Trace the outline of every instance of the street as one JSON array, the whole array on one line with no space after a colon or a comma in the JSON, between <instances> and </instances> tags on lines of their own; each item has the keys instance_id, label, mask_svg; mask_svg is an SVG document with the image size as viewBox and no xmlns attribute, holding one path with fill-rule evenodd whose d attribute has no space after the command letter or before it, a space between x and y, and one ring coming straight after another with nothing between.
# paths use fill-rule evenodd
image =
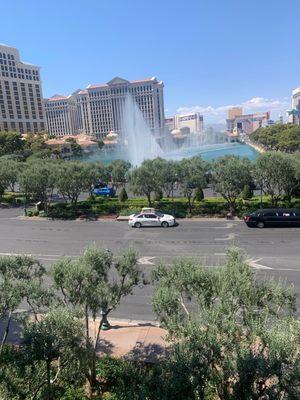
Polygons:
<instances>
[{"instance_id":1,"label":"street","mask_svg":"<svg viewBox=\"0 0 300 400\"><path fill-rule=\"evenodd\" d=\"M211 267L223 264L226 258L226 250L232 245L237 246L244 250L251 265L260 279L273 277L282 280L288 284L293 283L297 294L298 307L300 296L300 228L276 228L254 229L248 228L242 221L208 220L202 220L192 219L180 220L177 227L167 229L155 228L132 229L128 227L127 223L113 220L89 221L53 221L45 219L23 219L18 216L22 210L12 209L8 210L0 210L0 255L19 254L30 254L38 259L47 267L60 257L65 256L76 257L90 244L108 248L117 254L130 246L138 251L140 268L147 274L157 262L171 263L175 257L192 257L205 266ZM150 285L136 288L133 295L128 297L112 315L116 318L148 321L153 320L151 308L151 297L153 289Z\"/></svg>"}]
</instances>

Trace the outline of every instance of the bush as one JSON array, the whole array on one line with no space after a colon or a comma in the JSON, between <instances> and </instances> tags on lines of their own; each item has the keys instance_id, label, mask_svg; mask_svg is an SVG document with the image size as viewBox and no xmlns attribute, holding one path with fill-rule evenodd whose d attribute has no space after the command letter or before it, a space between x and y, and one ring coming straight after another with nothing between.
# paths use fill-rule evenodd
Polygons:
<instances>
[{"instance_id":1,"label":"bush","mask_svg":"<svg viewBox=\"0 0 300 400\"><path fill-rule=\"evenodd\" d=\"M128 196L125 188L122 188L120 192L118 197L120 202L126 202L128 200Z\"/></svg>"},{"instance_id":2,"label":"bush","mask_svg":"<svg viewBox=\"0 0 300 400\"><path fill-rule=\"evenodd\" d=\"M35 216L39 216L39 211L34 211L33 214Z\"/></svg>"},{"instance_id":3,"label":"bush","mask_svg":"<svg viewBox=\"0 0 300 400\"><path fill-rule=\"evenodd\" d=\"M252 198L253 196L253 192L249 184L246 184L243 189L242 194L242 196L241 196L243 200L247 200Z\"/></svg>"},{"instance_id":4,"label":"bush","mask_svg":"<svg viewBox=\"0 0 300 400\"><path fill-rule=\"evenodd\" d=\"M201 187L200 187L198 188L197 188L194 196L194 200L198 201L199 202L203 200L204 199L204 195L203 191Z\"/></svg>"},{"instance_id":5,"label":"bush","mask_svg":"<svg viewBox=\"0 0 300 400\"><path fill-rule=\"evenodd\" d=\"M34 216L34 212L29 210L28 212L27 210L27 216L30 217Z\"/></svg>"},{"instance_id":6,"label":"bush","mask_svg":"<svg viewBox=\"0 0 300 400\"><path fill-rule=\"evenodd\" d=\"M155 191L153 196L153 200L157 202L161 201L163 197L163 192L160 190L156 191Z\"/></svg>"}]
</instances>

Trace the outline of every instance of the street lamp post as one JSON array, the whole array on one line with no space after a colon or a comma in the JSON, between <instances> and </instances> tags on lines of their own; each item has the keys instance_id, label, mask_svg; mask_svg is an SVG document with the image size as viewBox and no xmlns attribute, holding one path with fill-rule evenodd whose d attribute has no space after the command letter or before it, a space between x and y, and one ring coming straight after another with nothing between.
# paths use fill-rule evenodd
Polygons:
<instances>
[{"instance_id":1,"label":"street lamp post","mask_svg":"<svg viewBox=\"0 0 300 400\"><path fill-rule=\"evenodd\" d=\"M26 195L24 192L24 198L23 196L24 204L24 215L27 216L27 212L26 201Z\"/></svg>"}]
</instances>

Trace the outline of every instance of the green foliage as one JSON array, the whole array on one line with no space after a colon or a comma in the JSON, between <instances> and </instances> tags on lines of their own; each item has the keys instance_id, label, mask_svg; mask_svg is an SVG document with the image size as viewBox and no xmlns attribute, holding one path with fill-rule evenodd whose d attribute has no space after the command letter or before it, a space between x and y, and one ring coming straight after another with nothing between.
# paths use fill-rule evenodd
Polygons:
<instances>
[{"instance_id":1,"label":"green foliage","mask_svg":"<svg viewBox=\"0 0 300 400\"><path fill-rule=\"evenodd\" d=\"M119 186L123 186L124 187L127 180L127 176L130 168L131 168L131 166L130 162L122 160L113 160L106 168L105 174L105 178L108 177L108 179L116 190L117 190Z\"/></svg>"},{"instance_id":2,"label":"green foliage","mask_svg":"<svg viewBox=\"0 0 300 400\"><path fill-rule=\"evenodd\" d=\"M254 176L257 183L263 189L264 193L270 196L271 198L272 205L276 205L283 193L285 194L290 202L293 193L299 185L300 181L297 176L300 165L295 156L278 152L267 152L269 153L264 153L259 156L256 162L254 170Z\"/></svg>"},{"instance_id":3,"label":"green foliage","mask_svg":"<svg viewBox=\"0 0 300 400\"><path fill-rule=\"evenodd\" d=\"M197 188L195 192L194 199L195 200L199 202L201 202L204 198L204 193L202 188L200 187L198 188Z\"/></svg>"},{"instance_id":4,"label":"green foliage","mask_svg":"<svg viewBox=\"0 0 300 400\"><path fill-rule=\"evenodd\" d=\"M24 146L24 140L23 142L22 137L19 133L13 132L0 132L0 156L12 154L16 153L20 153L23 150Z\"/></svg>"},{"instance_id":5,"label":"green foliage","mask_svg":"<svg viewBox=\"0 0 300 400\"><path fill-rule=\"evenodd\" d=\"M15 160L3 157L1 158L0 159L0 187L4 188L5 189L9 188L12 192L14 192L15 186L18 180L18 175L20 171L21 167L21 163Z\"/></svg>"},{"instance_id":6,"label":"green foliage","mask_svg":"<svg viewBox=\"0 0 300 400\"><path fill-rule=\"evenodd\" d=\"M238 156L229 155L218 158L213 164L212 169L212 181L214 190L222 195L222 196L227 202L229 206L231 214L236 212L236 203L238 198L241 194L245 185L249 183L250 179L250 164L248 159L240 159Z\"/></svg>"},{"instance_id":7,"label":"green foliage","mask_svg":"<svg viewBox=\"0 0 300 400\"><path fill-rule=\"evenodd\" d=\"M141 195L145 195L148 201L148 205L150 206L152 205L151 200L151 194L157 190L160 189L160 185L159 181L157 177L157 160L144 160L140 167L135 167L129 175L129 180L131 188L135 194Z\"/></svg>"},{"instance_id":8,"label":"green foliage","mask_svg":"<svg viewBox=\"0 0 300 400\"><path fill-rule=\"evenodd\" d=\"M243 399L262 398L267 395L275 399L279 392L286 398L299 395L300 369L300 358L298 353L300 332L299 323L293 315L295 308L295 296L292 290L270 280L258 283L253 272L237 249L232 249L228 255L228 261L224 267L210 269L199 266L192 260L178 260L171 268L161 265L154 270L153 279L156 285L153 301L154 311L175 341L169 358L163 367L162 376L161 398L204 399ZM287 323L287 329L282 328Z\"/></svg>"},{"instance_id":9,"label":"green foliage","mask_svg":"<svg viewBox=\"0 0 300 400\"><path fill-rule=\"evenodd\" d=\"M56 186L58 190L63 196L65 198L70 200L72 204L76 205L78 200L79 195L84 191L90 190L91 186L96 182L97 178L102 174L103 168L101 164L90 164L78 162L66 162L61 164L60 163L59 174L56 181Z\"/></svg>"},{"instance_id":10,"label":"green foliage","mask_svg":"<svg viewBox=\"0 0 300 400\"><path fill-rule=\"evenodd\" d=\"M155 202L159 202L161 201L163 197L163 193L162 190L157 190L154 192L153 199Z\"/></svg>"},{"instance_id":11,"label":"green foliage","mask_svg":"<svg viewBox=\"0 0 300 400\"><path fill-rule=\"evenodd\" d=\"M14 314L24 300L29 307L29 310L36 315L43 306L49 306L52 300L52 294L50 290L42 288L42 284L45 271L41 264L36 260L28 256L2 256L0 259L0 319L5 318L4 327L0 350L0 362L2 352L11 327L11 323L14 317Z\"/></svg>"},{"instance_id":12,"label":"green foliage","mask_svg":"<svg viewBox=\"0 0 300 400\"><path fill-rule=\"evenodd\" d=\"M207 182L206 176L206 172L208 172L208 164L204 162L200 156L196 156L188 159L183 159L179 162L178 169L179 169L178 176L178 181L183 194L187 198L188 202L189 212L192 213L192 199L194 195L196 189L201 188L205 186Z\"/></svg>"},{"instance_id":13,"label":"green foliage","mask_svg":"<svg viewBox=\"0 0 300 400\"><path fill-rule=\"evenodd\" d=\"M20 186L28 199L31 194L36 201L41 201L44 205L47 212L49 204L49 199L53 192L56 185L57 175L59 174L58 169L58 164L52 161L44 162L43 163L35 161L27 162L25 166L19 176L19 182Z\"/></svg>"},{"instance_id":14,"label":"green foliage","mask_svg":"<svg viewBox=\"0 0 300 400\"><path fill-rule=\"evenodd\" d=\"M74 138L70 137L65 140L66 142L71 143L71 147L72 153L73 155L79 157L77 156L82 156L83 151L82 148L77 142Z\"/></svg>"},{"instance_id":15,"label":"green foliage","mask_svg":"<svg viewBox=\"0 0 300 400\"><path fill-rule=\"evenodd\" d=\"M94 320L99 317L96 340L91 343L88 323L85 324L86 362L86 372L92 391L98 391L99 383L97 379L96 368L96 354L100 339L100 333L104 322L105 324L108 314L120 304L121 299L132 293L133 289L140 281L140 274L137 264L137 255L133 250L129 250L117 258L114 258L112 253L108 250L100 250L95 247L89 247L78 260L64 259L60 260L53 265L52 270L53 277L56 287L63 294L63 303L69 307L80 312L86 322L91 314Z\"/></svg>"},{"instance_id":16,"label":"green foliage","mask_svg":"<svg viewBox=\"0 0 300 400\"><path fill-rule=\"evenodd\" d=\"M47 145L46 147L45 139L43 134L35 134L31 133L33 134L27 134L27 135L25 139L25 148L31 152L32 153L41 151L46 149Z\"/></svg>"},{"instance_id":17,"label":"green foliage","mask_svg":"<svg viewBox=\"0 0 300 400\"><path fill-rule=\"evenodd\" d=\"M252 192L251 188L249 184L246 184L243 189L241 196L243 200L247 200L252 198L253 196L253 190Z\"/></svg>"},{"instance_id":18,"label":"green foliage","mask_svg":"<svg viewBox=\"0 0 300 400\"><path fill-rule=\"evenodd\" d=\"M264 146L269 150L278 150L287 152L291 153L300 150L300 126L298 126L287 124L277 124L262 128L261 128L252 133L250 137L252 141L256 142Z\"/></svg>"},{"instance_id":19,"label":"green foliage","mask_svg":"<svg viewBox=\"0 0 300 400\"><path fill-rule=\"evenodd\" d=\"M128 200L128 196L125 188L122 188L119 194L118 198L120 202L126 202Z\"/></svg>"}]
</instances>

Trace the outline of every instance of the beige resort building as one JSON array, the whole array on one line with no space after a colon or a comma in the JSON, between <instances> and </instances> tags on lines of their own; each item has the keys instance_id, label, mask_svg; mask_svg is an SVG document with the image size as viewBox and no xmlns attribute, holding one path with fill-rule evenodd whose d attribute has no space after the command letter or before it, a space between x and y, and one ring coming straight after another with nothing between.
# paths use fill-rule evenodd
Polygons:
<instances>
[{"instance_id":1,"label":"beige resort building","mask_svg":"<svg viewBox=\"0 0 300 400\"><path fill-rule=\"evenodd\" d=\"M131 81L118 77L116 77L105 84L93 85L89 85L86 89L75 92L72 96L67 97L61 96L52 98L45 101L46 114L49 133L58 136L70 134L69 127L71 127L73 134L79 133L88 135L97 139L103 139L112 132L120 135L122 128L122 121L126 99L129 94L133 98L141 111L147 124L155 135L160 138L164 133L164 111L163 82L156 79L155 77ZM74 114L74 101L76 101L78 117L73 117L73 124L65 122L71 120L70 116L72 108Z\"/></svg>"},{"instance_id":2,"label":"beige resort building","mask_svg":"<svg viewBox=\"0 0 300 400\"><path fill-rule=\"evenodd\" d=\"M71 95L67 97L62 95L56 94L49 99L45 99L45 109L47 126L47 130L49 134L54 136L77 135L79 132L79 118L75 94Z\"/></svg>"},{"instance_id":3,"label":"beige resort building","mask_svg":"<svg viewBox=\"0 0 300 400\"><path fill-rule=\"evenodd\" d=\"M38 132L46 130L43 102L42 89L40 77L40 67L20 60L19 51L15 48L0 43L0 131L16 131L21 133Z\"/></svg>"}]
</instances>

